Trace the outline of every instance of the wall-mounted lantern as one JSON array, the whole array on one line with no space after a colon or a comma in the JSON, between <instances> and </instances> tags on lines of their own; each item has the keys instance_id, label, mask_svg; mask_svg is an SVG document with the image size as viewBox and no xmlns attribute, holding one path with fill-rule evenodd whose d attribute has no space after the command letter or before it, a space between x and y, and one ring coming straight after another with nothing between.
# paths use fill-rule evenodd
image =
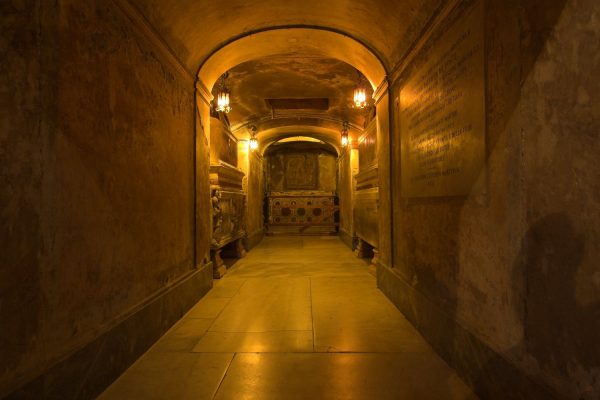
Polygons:
<instances>
[{"instance_id":1,"label":"wall-mounted lantern","mask_svg":"<svg viewBox=\"0 0 600 400\"><path fill-rule=\"evenodd\" d=\"M226 85L226 81L228 77L228 71L220 78L219 85L219 90L217 96L216 111L227 113L231 112L230 97L230 92Z\"/></svg>"},{"instance_id":2,"label":"wall-mounted lantern","mask_svg":"<svg viewBox=\"0 0 600 400\"><path fill-rule=\"evenodd\" d=\"M348 121L344 121L342 126L341 135L341 143L343 147L344 147L348 146L349 142L348 129Z\"/></svg>"},{"instance_id":3,"label":"wall-mounted lantern","mask_svg":"<svg viewBox=\"0 0 600 400\"><path fill-rule=\"evenodd\" d=\"M368 106L366 85L361 73L357 69L357 73L358 77L357 80L357 84L354 90L354 98L353 96L354 107L358 108L363 109Z\"/></svg>"},{"instance_id":4,"label":"wall-mounted lantern","mask_svg":"<svg viewBox=\"0 0 600 400\"><path fill-rule=\"evenodd\" d=\"M258 149L258 141L256 137L257 131L257 127L253 125L252 124L249 128L251 133L251 136L249 140L249 146L250 150L254 150Z\"/></svg>"}]
</instances>

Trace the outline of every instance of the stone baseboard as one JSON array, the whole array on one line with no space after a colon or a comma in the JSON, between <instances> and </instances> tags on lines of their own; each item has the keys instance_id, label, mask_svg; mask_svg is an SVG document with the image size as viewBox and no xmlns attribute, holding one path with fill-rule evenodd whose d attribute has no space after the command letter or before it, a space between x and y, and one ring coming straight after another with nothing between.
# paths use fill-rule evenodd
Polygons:
<instances>
[{"instance_id":1,"label":"stone baseboard","mask_svg":"<svg viewBox=\"0 0 600 400\"><path fill-rule=\"evenodd\" d=\"M465 381L482 399L491 400L542 400L561 399L558 395L543 384L530 377L500 354L495 351L458 323L450 316L408 283L389 267L377 264L377 285L415 327L441 357L458 372Z\"/></svg>"},{"instance_id":2,"label":"stone baseboard","mask_svg":"<svg viewBox=\"0 0 600 400\"><path fill-rule=\"evenodd\" d=\"M68 356L31 381L5 398L8 399L94 399L100 394L147 350L202 297L212 288L212 264L208 263L198 269L192 271L184 277L155 295L142 304L133 312L124 318L113 327L82 348Z\"/></svg>"},{"instance_id":3,"label":"stone baseboard","mask_svg":"<svg viewBox=\"0 0 600 400\"><path fill-rule=\"evenodd\" d=\"M265 233L263 229L256 231L251 234L248 234L247 238L246 239L246 250L250 250L258 245L263 239L265 235Z\"/></svg>"},{"instance_id":4,"label":"stone baseboard","mask_svg":"<svg viewBox=\"0 0 600 400\"><path fill-rule=\"evenodd\" d=\"M352 250L354 250L356 246L357 242L357 237L350 234L345 230L340 228L339 232L339 236L342 241Z\"/></svg>"}]
</instances>

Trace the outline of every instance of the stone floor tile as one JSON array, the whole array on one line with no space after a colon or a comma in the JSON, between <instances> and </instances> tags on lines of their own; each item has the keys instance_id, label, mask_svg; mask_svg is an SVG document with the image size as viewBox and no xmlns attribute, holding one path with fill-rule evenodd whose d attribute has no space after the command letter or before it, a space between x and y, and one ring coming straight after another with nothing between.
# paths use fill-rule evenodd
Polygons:
<instances>
[{"instance_id":1,"label":"stone floor tile","mask_svg":"<svg viewBox=\"0 0 600 400\"><path fill-rule=\"evenodd\" d=\"M269 237L230 268L224 278L215 282L213 289L149 351L103 394L102 399L324 399L471 400L476 398L451 368L444 363L391 302L376 288L376 281L369 273L369 263L357 258L337 237Z\"/></svg>"},{"instance_id":2,"label":"stone floor tile","mask_svg":"<svg viewBox=\"0 0 600 400\"><path fill-rule=\"evenodd\" d=\"M102 400L132 400L136 399L153 400L204 400L208 400L213 398L221 382L234 355L225 353L202 354L198 353L175 353L150 351L131 367L98 398Z\"/></svg>"},{"instance_id":3,"label":"stone floor tile","mask_svg":"<svg viewBox=\"0 0 600 400\"><path fill-rule=\"evenodd\" d=\"M230 298L213 298L205 297L198 302L183 318L191 318L214 319L221 313L225 307L230 301Z\"/></svg>"},{"instance_id":4,"label":"stone floor tile","mask_svg":"<svg viewBox=\"0 0 600 400\"><path fill-rule=\"evenodd\" d=\"M228 279L215 280L213 284L213 288L206 294L205 298L207 299L226 298L233 298L247 280L243 278L238 279L232 278Z\"/></svg>"},{"instance_id":5,"label":"stone floor tile","mask_svg":"<svg viewBox=\"0 0 600 400\"><path fill-rule=\"evenodd\" d=\"M312 330L312 322L309 279L305 278L295 278L287 280L268 278L262 278L246 282L240 291L231 301L215 321L209 330L224 332L251 332Z\"/></svg>"},{"instance_id":6,"label":"stone floor tile","mask_svg":"<svg viewBox=\"0 0 600 400\"><path fill-rule=\"evenodd\" d=\"M430 353L372 354L277 353L261 354L246 353L236 355L216 395L216 400L251 399L268 400L272 399L301 400L309 399L422 400L471 400L476 399L468 388L456 375L453 371L436 356Z\"/></svg>"},{"instance_id":7,"label":"stone floor tile","mask_svg":"<svg viewBox=\"0 0 600 400\"><path fill-rule=\"evenodd\" d=\"M313 352L313 333L310 331L286 331L264 332L207 332L192 350L195 352L224 352L228 353L235 352Z\"/></svg>"},{"instance_id":8,"label":"stone floor tile","mask_svg":"<svg viewBox=\"0 0 600 400\"><path fill-rule=\"evenodd\" d=\"M153 346L152 350L161 351L177 351L190 352L206 332L214 320L212 319L203 319L189 318L182 320L178 323Z\"/></svg>"}]
</instances>

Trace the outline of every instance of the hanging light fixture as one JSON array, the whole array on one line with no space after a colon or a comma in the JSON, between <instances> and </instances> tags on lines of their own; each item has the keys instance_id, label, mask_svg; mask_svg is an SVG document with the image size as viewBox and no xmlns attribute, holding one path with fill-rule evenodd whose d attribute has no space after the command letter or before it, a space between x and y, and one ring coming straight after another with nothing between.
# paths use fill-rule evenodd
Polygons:
<instances>
[{"instance_id":1,"label":"hanging light fixture","mask_svg":"<svg viewBox=\"0 0 600 400\"><path fill-rule=\"evenodd\" d=\"M362 74L357 70L358 79L357 80L357 85L354 91L354 96L353 98L355 107L363 109L368 105L367 100L366 86L363 79Z\"/></svg>"},{"instance_id":2,"label":"hanging light fixture","mask_svg":"<svg viewBox=\"0 0 600 400\"><path fill-rule=\"evenodd\" d=\"M258 142L256 138L255 137L251 137L249 141L249 146L251 150L256 150L258 147Z\"/></svg>"},{"instance_id":3,"label":"hanging light fixture","mask_svg":"<svg viewBox=\"0 0 600 400\"><path fill-rule=\"evenodd\" d=\"M348 122L346 121L344 121L342 126L341 137L341 143L343 147L344 147L348 146L349 142L348 129Z\"/></svg>"},{"instance_id":4,"label":"hanging light fixture","mask_svg":"<svg viewBox=\"0 0 600 400\"><path fill-rule=\"evenodd\" d=\"M256 137L256 133L257 129L256 126L252 125L250 126L251 136L249 140L249 147L251 150L255 150L258 149L258 141Z\"/></svg>"},{"instance_id":5,"label":"hanging light fixture","mask_svg":"<svg viewBox=\"0 0 600 400\"><path fill-rule=\"evenodd\" d=\"M227 113L231 112L230 99L230 93L226 85L226 80L228 77L228 71L221 77L219 87L219 91L217 95L217 100L216 111Z\"/></svg>"}]
</instances>

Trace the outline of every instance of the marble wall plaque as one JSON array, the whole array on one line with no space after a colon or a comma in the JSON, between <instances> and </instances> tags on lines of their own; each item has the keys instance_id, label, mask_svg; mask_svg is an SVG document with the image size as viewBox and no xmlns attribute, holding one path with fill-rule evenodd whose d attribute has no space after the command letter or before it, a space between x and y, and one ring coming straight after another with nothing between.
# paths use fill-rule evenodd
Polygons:
<instances>
[{"instance_id":1,"label":"marble wall plaque","mask_svg":"<svg viewBox=\"0 0 600 400\"><path fill-rule=\"evenodd\" d=\"M434 34L432 41L422 51L415 66L400 90L400 116L402 193L403 197L461 196L482 191L485 183L485 84L483 6L482 1L476 1L463 15L445 29Z\"/></svg>"}]
</instances>

